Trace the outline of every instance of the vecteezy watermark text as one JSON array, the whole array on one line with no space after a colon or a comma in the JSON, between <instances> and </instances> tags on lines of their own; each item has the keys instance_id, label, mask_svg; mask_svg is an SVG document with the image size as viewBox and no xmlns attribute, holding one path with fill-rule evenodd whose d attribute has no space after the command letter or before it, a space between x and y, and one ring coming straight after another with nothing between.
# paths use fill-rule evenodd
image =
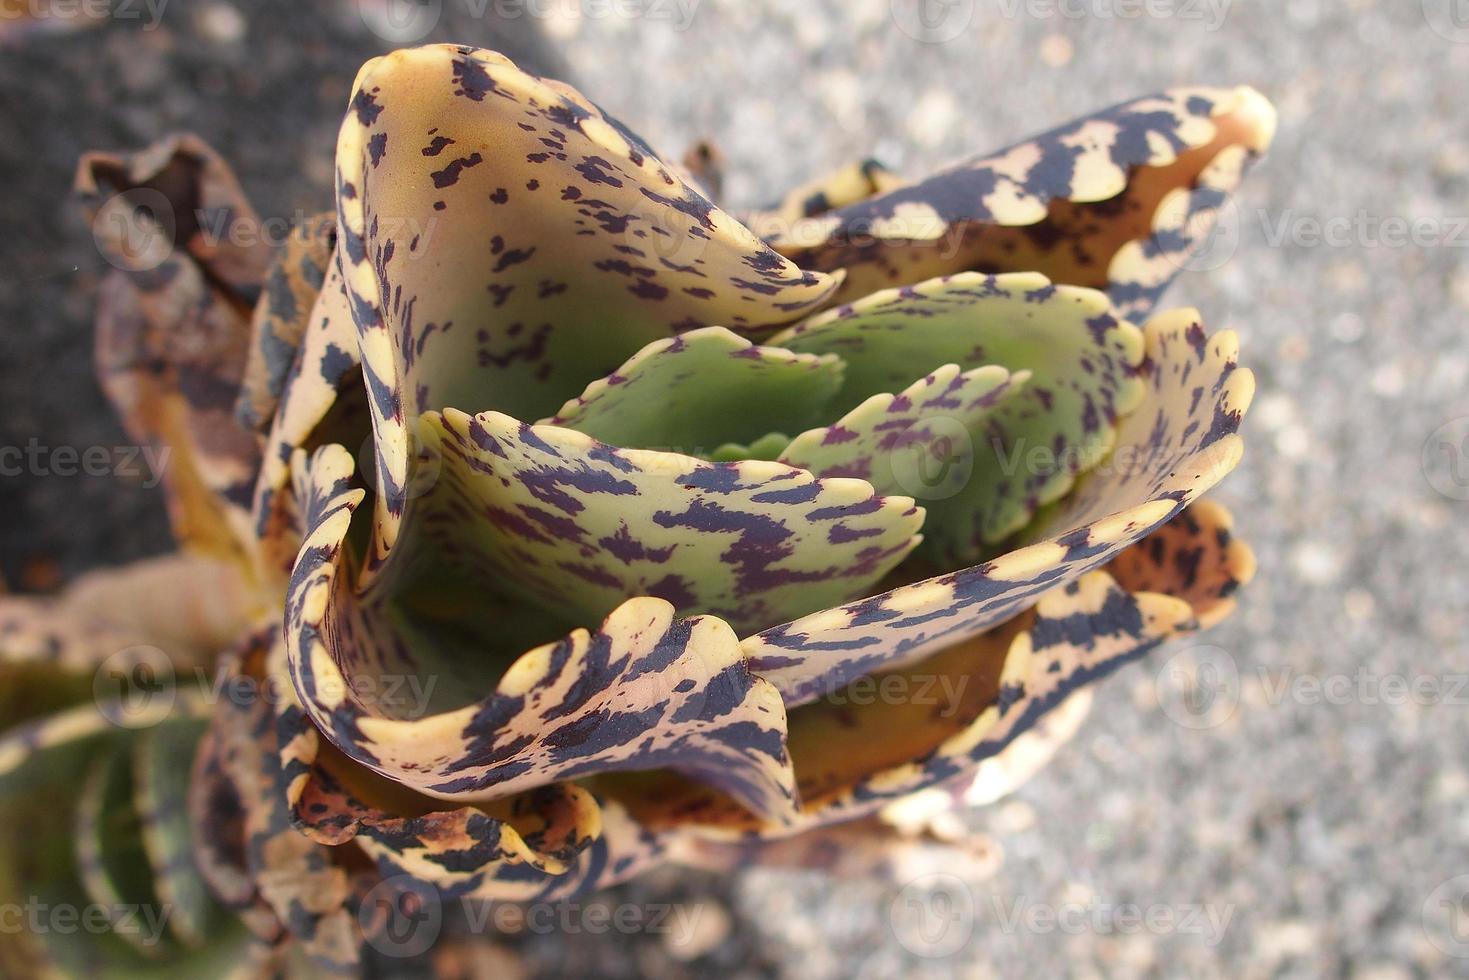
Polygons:
<instances>
[{"instance_id":1,"label":"vecteezy watermark text","mask_svg":"<svg viewBox=\"0 0 1469 980\"><path fill-rule=\"evenodd\" d=\"M0 23L16 20L26 20L35 22L103 19L143 21L143 31L157 28L170 0L0 0Z\"/></svg>"},{"instance_id":2,"label":"vecteezy watermark text","mask_svg":"<svg viewBox=\"0 0 1469 980\"><path fill-rule=\"evenodd\" d=\"M1235 656L1219 646L1201 645L1180 649L1159 667L1153 681L1160 707L1173 722L1190 729L1208 729L1224 724L1237 713L1247 679L1258 694L1257 700L1274 709L1287 704L1310 708L1354 705L1393 708L1469 705L1469 673L1405 673L1377 671L1364 664L1352 670L1327 673L1301 671L1290 665L1275 667L1257 665L1252 673L1242 672Z\"/></svg>"},{"instance_id":3,"label":"vecteezy watermark text","mask_svg":"<svg viewBox=\"0 0 1469 980\"><path fill-rule=\"evenodd\" d=\"M33 437L23 446L0 446L0 477L34 476L71 478L79 476L140 478L144 487L152 489L162 481L171 453L170 447L136 446L92 446L83 448L67 445L49 447Z\"/></svg>"},{"instance_id":4,"label":"vecteezy watermark text","mask_svg":"<svg viewBox=\"0 0 1469 980\"><path fill-rule=\"evenodd\" d=\"M212 673L197 665L189 672L176 673L171 658L158 647L134 646L116 652L101 663L93 676L93 701L111 723L124 728L148 727L169 714L183 690L210 707L224 702L239 707L262 703L274 706L289 702L293 695L279 685L290 683L271 677L262 682L221 669ZM321 676L316 679L316 694L332 703L349 699L400 719L419 719L430 711L439 675L382 673L378 674Z\"/></svg>"},{"instance_id":5,"label":"vecteezy watermark text","mask_svg":"<svg viewBox=\"0 0 1469 980\"><path fill-rule=\"evenodd\" d=\"M48 903L36 896L31 896L23 903L0 903L0 934L11 935L22 933L65 936L81 934L97 935L112 934L136 936L140 945L151 948L159 943L171 911L168 905L129 904L125 903L76 905L67 903Z\"/></svg>"},{"instance_id":6,"label":"vecteezy watermark text","mask_svg":"<svg viewBox=\"0 0 1469 980\"><path fill-rule=\"evenodd\" d=\"M1112 902L1093 897L1069 901L1039 901L1024 895L1010 896L995 893L980 901L963 878L937 871L908 881L895 897L888 912L895 938L912 953L932 959L960 955L969 946L977 920L986 919L992 929L1008 935L1020 934L1175 935L1197 936L1210 948L1220 943L1233 920L1237 907L1231 903L1173 902Z\"/></svg>"},{"instance_id":7,"label":"vecteezy watermark text","mask_svg":"<svg viewBox=\"0 0 1469 980\"><path fill-rule=\"evenodd\" d=\"M501 902L463 897L457 900L458 919L474 935L560 934L623 935L649 934L666 936L671 946L685 946L693 940L705 907L702 903L616 903L602 900L519 903ZM396 875L380 881L367 894L359 910L360 924L369 944L379 953L394 958L418 956L432 947L443 931L448 901L432 883L406 875Z\"/></svg>"},{"instance_id":8,"label":"vecteezy watermark text","mask_svg":"<svg viewBox=\"0 0 1469 980\"><path fill-rule=\"evenodd\" d=\"M543 20L638 20L669 25L678 33L687 30L703 0L357 0L357 8L365 25L375 34L391 43L406 44L422 40L438 26L448 5L453 2L473 20L513 20L524 18Z\"/></svg>"},{"instance_id":9,"label":"vecteezy watermark text","mask_svg":"<svg viewBox=\"0 0 1469 980\"><path fill-rule=\"evenodd\" d=\"M1002 15L1008 19L1023 17L1036 20L1059 19L1076 20L1085 19L1101 21L1165 20L1201 22L1207 31L1216 31L1222 26L1228 15L1232 0L997 0Z\"/></svg>"}]
</instances>

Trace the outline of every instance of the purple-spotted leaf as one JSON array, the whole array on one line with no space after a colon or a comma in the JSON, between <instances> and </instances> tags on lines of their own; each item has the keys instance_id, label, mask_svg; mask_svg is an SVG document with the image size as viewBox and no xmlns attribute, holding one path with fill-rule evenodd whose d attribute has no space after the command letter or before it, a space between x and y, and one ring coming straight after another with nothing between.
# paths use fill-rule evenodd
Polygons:
<instances>
[{"instance_id":1,"label":"purple-spotted leaf","mask_svg":"<svg viewBox=\"0 0 1469 980\"><path fill-rule=\"evenodd\" d=\"M1253 551L1233 533L1233 520L1226 508L1210 499L1198 501L1139 544L1119 554L1105 570L1130 591L1167 592L1189 601L1201 628L1209 628L1226 618L1235 609L1235 592L1253 579L1256 567Z\"/></svg>"},{"instance_id":2,"label":"purple-spotted leaf","mask_svg":"<svg viewBox=\"0 0 1469 980\"><path fill-rule=\"evenodd\" d=\"M1036 271L1057 282L1106 290L1123 316L1145 317L1190 254L1207 240L1223 201L1236 187L1248 164L1268 147L1275 128L1275 111L1254 89L1186 88L1131 101L1065 125L1003 151L964 162L929 178L765 234L776 248L805 268L849 273L836 300L845 303L872 292L963 271L991 272Z\"/></svg>"},{"instance_id":3,"label":"purple-spotted leaf","mask_svg":"<svg viewBox=\"0 0 1469 980\"><path fill-rule=\"evenodd\" d=\"M602 815L596 800L573 783L553 784L515 796L475 805L454 805L419 794L348 758L318 732L287 681L277 713L276 733L283 770L291 776L286 794L294 824L311 839L334 847L354 839L365 852L399 872L432 882L447 893L467 895L514 865L557 876L566 873L582 851L602 834Z\"/></svg>"},{"instance_id":4,"label":"purple-spotted leaf","mask_svg":"<svg viewBox=\"0 0 1469 980\"><path fill-rule=\"evenodd\" d=\"M960 793L971 787L984 762L998 758L1090 684L1178 635L1200 629L1249 569L1248 549L1235 541L1216 549L1207 541L1230 522L1227 512L1218 506L1196 504L1125 552L1104 570L1095 570L1044 593L1031 609L907 666L878 672L792 710L789 716L791 754L802 805L800 816L781 833L867 817L890 802L939 788ZM604 798L626 801L634 818L658 830L717 828L723 833L770 831L706 789L664 777L640 784L614 776L597 783ZM1113 577L1113 571L1146 579L1150 590L1135 590ZM1197 561L1155 563L1158 553L1195 554Z\"/></svg>"},{"instance_id":5,"label":"purple-spotted leaf","mask_svg":"<svg viewBox=\"0 0 1469 980\"><path fill-rule=\"evenodd\" d=\"M740 216L753 232L768 240L778 240L795 233L801 222L860 202L901 186L903 181L874 158L846 165L831 173L802 185L787 193L778 205Z\"/></svg>"},{"instance_id":6,"label":"purple-spotted leaf","mask_svg":"<svg viewBox=\"0 0 1469 980\"><path fill-rule=\"evenodd\" d=\"M1166 594L1127 592L1105 573L1096 570L1044 595L1033 608L1000 626L899 671L874 677L873 686L901 684L903 690L929 693L895 704L879 702L853 709L837 691L827 699L792 712L792 752L804 806L815 823L870 812L877 804L972 775L977 763L996 754L1079 687L1147 653L1167 639L1197 625L1188 602Z\"/></svg>"},{"instance_id":7,"label":"purple-spotted leaf","mask_svg":"<svg viewBox=\"0 0 1469 980\"><path fill-rule=\"evenodd\" d=\"M1136 406L1144 388L1135 373L1144 353L1140 330L1112 316L1106 296L1094 290L1054 285L1039 274L1016 273L998 276L967 273L879 293L799 323L770 341L801 352L838 354L847 365L839 406L848 407L881 392L897 392L938 364L954 363L965 370L989 364L1029 375L1022 388L987 411L950 414L963 431L944 433L930 449L935 465L964 480L957 489L942 480L922 499L929 513L925 526L924 554L951 567L976 561L1026 524L1039 508L1065 495L1078 475L1093 466L1112 448L1117 420ZM954 450L954 439L969 443ZM909 492L923 493L922 482Z\"/></svg>"},{"instance_id":8,"label":"purple-spotted leaf","mask_svg":"<svg viewBox=\"0 0 1469 980\"><path fill-rule=\"evenodd\" d=\"M1194 254L1273 128L1273 110L1252 90L1189 89L1128 103L912 186L867 163L799 189L747 228L702 195L720 176L711 152L671 165L568 85L529 76L495 53L442 44L376 58L359 75L337 143L335 212L307 220L275 256L222 233L254 216L224 166L196 140L172 141L136 158L90 156L80 179L107 259L99 350L104 383L145 445L167 450L174 519L186 544L226 553L226 563L143 566L55 599L0 599L0 706L21 724L0 735L0 903L24 897L39 876L42 901L170 906L167 941L147 949L0 941L0 973L132 976L185 963L220 976L209 890L240 922L260 971L357 974L385 916L367 898L387 875L455 899L547 903L618 883L667 858L728 868L753 859L881 869L885 817L1012 786L1070 732L1086 685L1175 635L1221 619L1254 566L1223 509L1196 500L1235 464L1253 383L1228 333L1209 339L1190 310L1131 326ZM146 706L115 726L99 683L146 666L170 675ZM201 698L184 678L219 662L219 697Z\"/></svg>"},{"instance_id":9,"label":"purple-spotted leaf","mask_svg":"<svg viewBox=\"0 0 1469 980\"><path fill-rule=\"evenodd\" d=\"M234 673L241 684L234 697L220 698L213 714L211 736L218 748L221 769L243 811L244 870L262 907L268 910L319 966L338 971L353 970L359 961L362 939L354 906L356 896L350 864L356 845L335 849L320 845L299 832L291 823L286 797L289 776L279 763L272 713L264 690L250 685L249 674Z\"/></svg>"},{"instance_id":10,"label":"purple-spotted leaf","mask_svg":"<svg viewBox=\"0 0 1469 980\"><path fill-rule=\"evenodd\" d=\"M805 471L762 460L715 464L676 454L614 448L575 431L552 426L527 426L497 412L470 417L453 411L424 417L424 441L442 460L439 481L416 511L423 535L433 537L444 562L464 561L482 581L494 583L577 622L596 621L628 596L647 595L667 599L681 614L712 613L744 632L792 618L864 593L911 551L923 518L910 497L877 497L867 483L849 479L817 480Z\"/></svg>"},{"instance_id":11,"label":"purple-spotted leaf","mask_svg":"<svg viewBox=\"0 0 1469 980\"><path fill-rule=\"evenodd\" d=\"M593 382L580 397L566 403L547 424L573 429L623 449L655 449L707 458L729 444L754 445L776 433L792 434L817 424L842 384L842 363L836 356L798 354L779 347L757 346L722 327L707 327L650 344L606 378Z\"/></svg>"},{"instance_id":12,"label":"purple-spotted leaf","mask_svg":"<svg viewBox=\"0 0 1469 980\"><path fill-rule=\"evenodd\" d=\"M619 604L596 632L580 629L519 656L485 696L455 709L425 712L380 697L388 679L433 674L420 658L427 650L406 643L391 608L355 593L345 540L362 493L350 489L351 459L339 448L327 448L302 467L299 495L306 503L309 530L293 578L288 603L287 639L292 677L302 703L316 725L346 756L423 794L450 800L490 800L600 771L667 767L709 782L756 811L778 820L792 808L789 768L784 749L784 709L774 687L746 671L738 639L727 623L708 615L679 621L668 601L644 596ZM393 577L384 575L372 587L381 590Z\"/></svg>"},{"instance_id":13,"label":"purple-spotted leaf","mask_svg":"<svg viewBox=\"0 0 1469 980\"><path fill-rule=\"evenodd\" d=\"M800 270L681 180L645 143L570 87L528 76L500 54L463 47L440 45L396 52L368 63L360 74L336 150L342 262L358 328L374 414L381 488L374 562L394 543L409 478L411 421L426 409L499 410L528 420L551 415L569 395L602 376L652 341L704 325L753 329L787 323L823 304L839 279Z\"/></svg>"},{"instance_id":14,"label":"purple-spotted leaf","mask_svg":"<svg viewBox=\"0 0 1469 980\"><path fill-rule=\"evenodd\" d=\"M254 488L251 518L269 574L284 577L299 546L299 535L289 496L290 460L296 449L340 441L354 447L369 437L371 429L356 330L339 265L333 255L321 291L317 294L282 386L266 440L261 469Z\"/></svg>"},{"instance_id":15,"label":"purple-spotted leaf","mask_svg":"<svg viewBox=\"0 0 1469 980\"><path fill-rule=\"evenodd\" d=\"M293 228L266 275L263 290L252 317L251 340L235 414L244 426L265 431L270 425L329 271L335 266L336 216L334 211L315 215Z\"/></svg>"},{"instance_id":16,"label":"purple-spotted leaf","mask_svg":"<svg viewBox=\"0 0 1469 980\"><path fill-rule=\"evenodd\" d=\"M420 814L415 806L382 810L357 800L351 807L357 824L357 842L365 852L393 871L435 884L444 894L473 896L503 875L510 877L538 872L552 877L564 875L575 866L577 857L601 834L601 812L592 796L572 784L555 784L488 805L428 808ZM308 805L339 799L340 785L312 784L324 794L306 798Z\"/></svg>"},{"instance_id":17,"label":"purple-spotted leaf","mask_svg":"<svg viewBox=\"0 0 1469 980\"><path fill-rule=\"evenodd\" d=\"M1146 356L1138 374L1145 390L1141 403L1121 421L1113 450L1033 532L1035 543L978 565L928 579L767 630L744 643L754 669L780 686L789 705L809 700L865 674L910 663L1006 620L1045 592L1105 563L1120 551L1155 530L1234 469L1243 448L1236 431L1254 393L1253 374L1238 367L1237 338L1229 332L1207 337L1194 310L1159 313L1145 326Z\"/></svg>"},{"instance_id":18,"label":"purple-spotted leaf","mask_svg":"<svg viewBox=\"0 0 1469 980\"><path fill-rule=\"evenodd\" d=\"M873 395L831 425L803 432L782 449L778 461L810 471L818 477L847 477L866 480L880 493L906 492L927 500L941 500L963 491L972 476L974 461L973 436L996 406L1021 390L1031 375L1027 369L1013 373L995 364L963 371L959 366L949 363L897 393Z\"/></svg>"}]
</instances>

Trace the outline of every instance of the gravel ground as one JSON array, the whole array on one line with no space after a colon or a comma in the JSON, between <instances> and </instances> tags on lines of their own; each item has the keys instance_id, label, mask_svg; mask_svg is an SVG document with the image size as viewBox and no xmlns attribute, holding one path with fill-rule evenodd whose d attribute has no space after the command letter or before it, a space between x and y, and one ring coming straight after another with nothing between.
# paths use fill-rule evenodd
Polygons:
<instances>
[{"instance_id":1,"label":"gravel ground","mask_svg":"<svg viewBox=\"0 0 1469 980\"><path fill-rule=\"evenodd\" d=\"M1261 389L1246 429L1247 459L1221 489L1262 568L1235 617L1192 648L1163 651L1105 684L1077 741L1020 793L969 818L975 833L1004 859L910 885L753 869L728 878L662 872L609 898L641 907L674 901L700 913L688 943L665 934L537 936L522 945L536 975L1373 977L1469 976L1469 775L1465 766L1469 524L1469 349L1462 326L1469 303L1469 112L1469 15L1458 0L950 0L926 43L909 35L906 0L579 2L584 16L486 21L469 0L448 0L432 37L502 45L526 63L563 74L670 154L707 135L729 158L728 201L749 206L850 159L874 153L910 176L1137 94L1183 83L1255 84L1280 107L1280 134L1197 273L1183 276L1168 299L1201 308L1212 327L1238 329ZM232 8L202 0L175 0L157 33L117 25L0 54L0 173L6 184L0 316L5 325L3 443L104 444L118 438L84 369L87 309L98 263L84 232L57 217L72 158L84 146L137 144L177 125L197 129L233 160L264 215L318 207L326 198L329 137L355 62L386 45L354 20L261 3ZM152 496L105 481L0 482L5 570L13 576L48 556L66 571L147 551L161 525ZM948 927L916 931L910 898Z\"/></svg>"}]
</instances>

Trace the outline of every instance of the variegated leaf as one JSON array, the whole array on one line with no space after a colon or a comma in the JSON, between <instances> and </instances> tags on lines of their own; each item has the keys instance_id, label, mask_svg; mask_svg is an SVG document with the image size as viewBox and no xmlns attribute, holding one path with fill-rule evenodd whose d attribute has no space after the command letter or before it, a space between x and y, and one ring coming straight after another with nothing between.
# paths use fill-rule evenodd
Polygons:
<instances>
[{"instance_id":1,"label":"variegated leaf","mask_svg":"<svg viewBox=\"0 0 1469 980\"><path fill-rule=\"evenodd\" d=\"M209 887L212 896L241 918L251 930L264 941L273 943L281 939L281 923L260 900L246 861L247 837L245 830L246 805L224 765L220 744L212 727L201 737L190 773L187 805L190 825L196 830L193 839L194 865Z\"/></svg>"},{"instance_id":2,"label":"variegated leaf","mask_svg":"<svg viewBox=\"0 0 1469 980\"><path fill-rule=\"evenodd\" d=\"M904 182L875 159L869 158L846 166L798 187L788 193L777 206L741 215L742 220L757 234L767 240L778 241L796 233L802 221L824 215L838 209L846 208L900 187Z\"/></svg>"},{"instance_id":3,"label":"variegated leaf","mask_svg":"<svg viewBox=\"0 0 1469 980\"><path fill-rule=\"evenodd\" d=\"M927 511L924 553L947 567L974 562L1024 526L1039 508L1065 495L1077 477L1103 458L1113 445L1117 420L1136 406L1144 390L1135 373L1144 353L1141 332L1111 315L1106 296L1093 290L1054 285L1039 274L1019 273L997 276L966 273L900 289L888 290L806 320L771 340L801 352L838 354L847 364L839 406L845 408L882 392L896 392L937 365L951 363L966 369L992 364L1029 375L1023 388L987 411L957 411L939 416L958 428L923 449L932 457L930 468L946 475L929 487L914 474L909 492L922 493Z\"/></svg>"},{"instance_id":4,"label":"variegated leaf","mask_svg":"<svg viewBox=\"0 0 1469 980\"><path fill-rule=\"evenodd\" d=\"M355 904L360 898L358 880L351 869L352 843L336 849L322 846L301 834L292 824L287 801L287 776L281 767L269 698L248 670L249 659L231 672L237 684L231 697L220 698L213 713L211 732L217 747L220 769L242 807L245 869L256 896L321 968L347 972L358 965L362 940ZM255 657L263 641L253 637L241 652L247 658Z\"/></svg>"},{"instance_id":5,"label":"variegated leaf","mask_svg":"<svg viewBox=\"0 0 1469 980\"><path fill-rule=\"evenodd\" d=\"M1020 391L1031 375L1027 369L1012 373L997 364L965 370L949 363L895 394L872 395L832 425L803 432L782 449L778 461L807 470L820 478L843 477L866 480L881 494L909 491L928 498L943 499L963 490L973 465L972 435L996 406Z\"/></svg>"},{"instance_id":6,"label":"variegated leaf","mask_svg":"<svg viewBox=\"0 0 1469 980\"><path fill-rule=\"evenodd\" d=\"M312 216L293 228L266 274L263 290L252 316L250 346L235 413L243 426L267 432L328 273L335 266L336 216L333 211Z\"/></svg>"},{"instance_id":7,"label":"variegated leaf","mask_svg":"<svg viewBox=\"0 0 1469 980\"><path fill-rule=\"evenodd\" d=\"M410 466L410 424L423 410L499 410L530 420L554 413L566 396L607 373L652 340L704 325L756 328L786 323L822 304L839 280L798 269L689 187L637 137L568 86L534 79L494 52L440 45L395 52L363 67L339 140L337 156L341 259L358 327L374 414L381 488L374 562L384 558L396 537Z\"/></svg>"},{"instance_id":8,"label":"variegated leaf","mask_svg":"<svg viewBox=\"0 0 1469 980\"><path fill-rule=\"evenodd\" d=\"M788 703L800 703L876 670L910 663L1004 621L1045 592L1105 563L1125 548L1154 531L1233 469L1243 449L1236 431L1254 393L1253 374L1238 367L1237 338L1228 331L1208 338L1194 310L1161 313L1146 324L1146 358L1139 372L1146 392L1140 405L1121 421L1113 451L1035 530L1036 543L975 566L925 580L762 632L744 643L754 669L780 686Z\"/></svg>"},{"instance_id":9,"label":"variegated leaf","mask_svg":"<svg viewBox=\"0 0 1469 980\"><path fill-rule=\"evenodd\" d=\"M747 673L735 634L725 622L707 615L678 621L669 602L646 596L620 604L594 634L583 629L519 656L484 700L426 715L406 711L376 695L388 678L434 673L420 658L426 652L403 643L394 621L355 595L343 544L361 492L349 490L350 460L339 450L325 450L313 460L302 494L311 523L288 601L287 639L295 688L315 724L350 758L422 793L444 799L492 800L598 771L668 767L708 781L755 810L778 819L792 807L788 762L784 749L784 709L773 687Z\"/></svg>"},{"instance_id":10,"label":"variegated leaf","mask_svg":"<svg viewBox=\"0 0 1469 980\"><path fill-rule=\"evenodd\" d=\"M1209 628L1232 613L1236 605L1235 592L1253 579L1256 566L1253 551L1233 533L1233 518L1223 506L1210 499L1198 501L1139 544L1121 553L1105 569L1124 587L1132 591L1164 591L1187 600L1193 608L1201 628Z\"/></svg>"},{"instance_id":11,"label":"variegated leaf","mask_svg":"<svg viewBox=\"0 0 1469 980\"><path fill-rule=\"evenodd\" d=\"M1236 188L1247 164L1268 147L1276 122L1271 105L1253 89L1187 88L1127 102L993 154L962 163L926 179L779 230L771 244L804 268L849 273L836 301L848 302L874 291L968 270L986 272L1037 271L1060 283L1105 289L1125 317L1144 317L1190 254L1207 239L1224 198Z\"/></svg>"},{"instance_id":12,"label":"variegated leaf","mask_svg":"<svg viewBox=\"0 0 1469 980\"><path fill-rule=\"evenodd\" d=\"M248 319L270 259L270 248L262 241L238 245L232 232L238 225L257 226L259 220L225 163L196 137L174 137L128 157L89 153L79 164L75 188L91 217L96 239L114 268L103 282L98 315L97 360L102 385L133 437L154 452L168 451L165 479L175 533L181 542L235 557L249 552L249 496L260 462L258 438L237 422L233 410L245 368L249 335Z\"/></svg>"},{"instance_id":13,"label":"variegated leaf","mask_svg":"<svg viewBox=\"0 0 1469 980\"><path fill-rule=\"evenodd\" d=\"M149 856L143 844L141 820L135 804L130 752L127 746L121 745L98 755L89 766L76 809L76 862L81 882L92 904L107 911L112 931L147 958L158 958L169 952L165 932L153 937L120 921L125 909L136 909L139 915L160 923L166 921L166 907L154 892Z\"/></svg>"},{"instance_id":14,"label":"variegated leaf","mask_svg":"<svg viewBox=\"0 0 1469 980\"><path fill-rule=\"evenodd\" d=\"M26 900L95 908L107 917L105 930L96 923L70 934L0 941L0 969L10 969L13 954L33 959L24 976L81 975L103 971L110 977L218 975L255 978L259 973L233 972L224 966L239 957L244 941L243 931L225 921L210 930L210 946L195 952L181 948L173 939L182 935L175 918L187 915L171 882L191 872L189 833L178 792L155 793L158 783L140 762L155 738L174 739L183 757L165 781L181 792L189 777L189 757L207 705L200 697L182 694L177 698L140 706L127 717L134 728L123 728L108 719L114 715L90 703L11 730L0 742L0 901ZM165 870L157 860L166 850L171 859Z\"/></svg>"},{"instance_id":15,"label":"variegated leaf","mask_svg":"<svg viewBox=\"0 0 1469 980\"><path fill-rule=\"evenodd\" d=\"M281 693L288 706L277 709L276 742L281 749L283 770L289 778L287 798L295 825L315 841L334 846L353 840L384 867L433 883L447 894L472 894L511 866L522 866L552 875L565 874L578 854L601 834L601 812L594 798L571 783L555 784L489 803L446 807L443 801L426 797L355 762L322 737L289 687Z\"/></svg>"},{"instance_id":16,"label":"variegated leaf","mask_svg":"<svg viewBox=\"0 0 1469 980\"><path fill-rule=\"evenodd\" d=\"M71 931L51 929L38 933L10 928L0 931L0 972L9 977L63 978L92 976L136 980L151 977L184 980L205 976L242 980L263 980L269 973L241 928L226 927L211 935L211 944L198 951L181 950L167 942L167 920L172 911L149 902L129 907L125 918L114 921L114 928L97 933L95 917ZM0 793L0 901L19 907L94 909L93 898L84 887L77 861L76 819L86 765L67 757L60 743L52 743L52 751L37 751L44 762L34 767L35 781L25 793ZM126 737L120 737L110 748L125 752ZM115 816L128 816L125 808Z\"/></svg>"},{"instance_id":17,"label":"variegated leaf","mask_svg":"<svg viewBox=\"0 0 1469 980\"><path fill-rule=\"evenodd\" d=\"M1154 591L1130 591L1104 570L1095 570L1045 593L1034 606L998 625L914 663L868 677L790 711L790 743L802 804L800 819L784 828L764 826L716 795L666 776L640 784L612 777L598 782L598 791L629 806L632 816L654 831L720 838L739 832L778 837L792 830L863 818L890 802L939 788L961 794L972 789L983 761L996 759L1092 683L1175 636L1202 627L1201 619L1217 612L1219 596L1245 548L1207 550L1197 565L1152 566ZM1227 513L1212 504L1200 520L1187 520L1190 510L1122 553L1113 566L1125 569L1148 560L1154 535L1173 541L1208 536L1206 520L1228 523ZM1215 588L1199 589L1199 581L1216 583Z\"/></svg>"},{"instance_id":18,"label":"variegated leaf","mask_svg":"<svg viewBox=\"0 0 1469 980\"><path fill-rule=\"evenodd\" d=\"M453 411L425 416L423 442L439 457L442 470L432 493L417 502L415 533L430 541L443 562L465 568L477 581L507 590L574 622L594 622L630 595L665 598L683 614L706 613L722 617L741 632L784 621L864 593L911 551L923 512L907 497L877 497L868 484L854 480L817 480L804 471L762 460L715 464L676 454L614 448L569 429L526 425L494 412L474 418Z\"/></svg>"},{"instance_id":19,"label":"variegated leaf","mask_svg":"<svg viewBox=\"0 0 1469 980\"><path fill-rule=\"evenodd\" d=\"M297 449L339 441L356 449L368 439L371 428L355 324L338 262L333 255L279 394L279 402L271 421L259 476L253 491L252 524L261 544L265 580L285 577L299 545L299 520L289 495L290 459Z\"/></svg>"},{"instance_id":20,"label":"variegated leaf","mask_svg":"<svg viewBox=\"0 0 1469 980\"><path fill-rule=\"evenodd\" d=\"M168 925L170 933L187 947L204 944L214 908L206 883L194 863L193 837L196 831L190 821L187 801L189 780L198 743L208 726L201 721L166 724L138 733L132 751L132 780L135 791L134 804L157 898L162 907L169 909Z\"/></svg>"}]
</instances>

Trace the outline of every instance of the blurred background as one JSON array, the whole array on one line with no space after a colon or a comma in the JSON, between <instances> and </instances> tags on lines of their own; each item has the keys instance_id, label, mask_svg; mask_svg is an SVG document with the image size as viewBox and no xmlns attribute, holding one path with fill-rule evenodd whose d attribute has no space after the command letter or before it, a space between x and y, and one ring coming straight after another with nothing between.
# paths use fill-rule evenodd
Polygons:
<instances>
[{"instance_id":1,"label":"blurred background","mask_svg":"<svg viewBox=\"0 0 1469 980\"><path fill-rule=\"evenodd\" d=\"M530 70L569 80L671 157L706 137L727 157L726 205L757 206L850 160L874 154L906 176L1007 144L1092 110L1173 84L1253 84L1280 108L1277 142L1167 302L1200 307L1211 329L1235 328L1259 383L1244 463L1218 492L1259 554L1260 572L1233 618L1191 647L1166 648L1103 685L1078 739L1020 792L968 816L971 861L911 880L836 880L813 873L753 869L730 877L663 871L597 901L684 912L680 928L595 931L586 919L513 937L529 976L1166 976L1415 978L1469 973L1469 338L1469 4L1459 0L451 0L114 0L0 0L0 446L112 446L126 443L90 373L91 307L104 263L66 193L82 150L137 148L175 129L195 131L229 159L262 217L292 220L328 207L335 128L358 65L399 45L442 39L502 49ZM127 478L33 475L0 477L0 565L11 588L48 589L83 570L164 549L168 539L159 493Z\"/></svg>"}]
</instances>

